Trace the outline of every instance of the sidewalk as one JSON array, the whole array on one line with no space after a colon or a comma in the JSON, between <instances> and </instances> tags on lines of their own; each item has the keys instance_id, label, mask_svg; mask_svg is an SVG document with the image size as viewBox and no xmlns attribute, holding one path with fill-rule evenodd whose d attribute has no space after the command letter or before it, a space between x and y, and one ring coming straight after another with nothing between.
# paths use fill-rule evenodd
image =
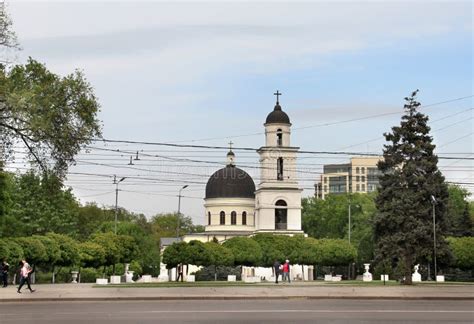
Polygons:
<instances>
[{"instance_id":1,"label":"sidewalk","mask_svg":"<svg viewBox=\"0 0 474 324\"><path fill-rule=\"evenodd\" d=\"M474 300L474 285L404 286L382 286L372 287L351 285L341 286L318 285L301 283L299 284L264 286L255 285L249 286L221 287L209 287L129 288L122 287L96 288L91 284L54 284L34 285L35 293L31 293L26 289L22 289L22 294L17 294L15 285L0 289L0 302L37 301L77 301L120 300L168 300L207 299L211 300L234 299L290 299L294 298L317 299L414 299L437 300Z\"/></svg>"}]
</instances>

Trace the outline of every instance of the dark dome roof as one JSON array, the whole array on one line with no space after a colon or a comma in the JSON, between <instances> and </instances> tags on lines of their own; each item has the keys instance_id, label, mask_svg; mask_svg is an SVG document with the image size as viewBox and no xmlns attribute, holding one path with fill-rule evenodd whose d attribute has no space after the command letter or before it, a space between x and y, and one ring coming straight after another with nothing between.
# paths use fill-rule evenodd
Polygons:
<instances>
[{"instance_id":1,"label":"dark dome roof","mask_svg":"<svg viewBox=\"0 0 474 324\"><path fill-rule=\"evenodd\" d=\"M285 112L282 111L281 107L278 102L277 102L273 111L267 116L266 120L266 124L277 123L290 124L290 120L288 116Z\"/></svg>"},{"instance_id":2,"label":"dark dome roof","mask_svg":"<svg viewBox=\"0 0 474 324\"><path fill-rule=\"evenodd\" d=\"M219 170L214 173L207 182L205 198L255 198L255 185L253 179L244 171L232 165L227 165L226 167Z\"/></svg>"}]
</instances>

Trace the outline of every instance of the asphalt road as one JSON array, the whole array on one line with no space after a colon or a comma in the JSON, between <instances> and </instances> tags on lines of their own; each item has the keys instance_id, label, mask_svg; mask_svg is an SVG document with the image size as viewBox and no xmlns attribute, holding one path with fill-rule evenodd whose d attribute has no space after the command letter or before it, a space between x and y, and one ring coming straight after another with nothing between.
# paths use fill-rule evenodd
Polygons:
<instances>
[{"instance_id":1,"label":"asphalt road","mask_svg":"<svg viewBox=\"0 0 474 324\"><path fill-rule=\"evenodd\" d=\"M318 300L292 299L290 300L225 300L149 301L72 302L38 302L0 303L0 324L19 323L84 323L88 324L101 323L223 323L354 323L474 323L474 301L374 300Z\"/></svg>"}]
</instances>

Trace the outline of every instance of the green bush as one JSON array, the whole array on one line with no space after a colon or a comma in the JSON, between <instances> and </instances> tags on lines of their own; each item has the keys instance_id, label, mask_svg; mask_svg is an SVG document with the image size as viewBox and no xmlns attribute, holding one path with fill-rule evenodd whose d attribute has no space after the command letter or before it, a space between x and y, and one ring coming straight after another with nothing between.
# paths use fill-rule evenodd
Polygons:
<instances>
[{"instance_id":1,"label":"green bush","mask_svg":"<svg viewBox=\"0 0 474 324\"><path fill-rule=\"evenodd\" d=\"M461 269L468 270L474 270L474 237L461 237L457 238L453 237L449 237L447 240L454 257L454 266Z\"/></svg>"},{"instance_id":2,"label":"green bush","mask_svg":"<svg viewBox=\"0 0 474 324\"><path fill-rule=\"evenodd\" d=\"M97 278L102 278L102 270L97 269L93 268L81 268L80 271L80 282L83 283L95 283Z\"/></svg>"},{"instance_id":3,"label":"green bush","mask_svg":"<svg viewBox=\"0 0 474 324\"><path fill-rule=\"evenodd\" d=\"M227 275L236 275L237 280L241 280L241 267L227 267L221 266L217 268L217 281L227 281ZM194 273L196 281L214 281L215 275L215 266L210 266L208 267L204 267Z\"/></svg>"}]
</instances>

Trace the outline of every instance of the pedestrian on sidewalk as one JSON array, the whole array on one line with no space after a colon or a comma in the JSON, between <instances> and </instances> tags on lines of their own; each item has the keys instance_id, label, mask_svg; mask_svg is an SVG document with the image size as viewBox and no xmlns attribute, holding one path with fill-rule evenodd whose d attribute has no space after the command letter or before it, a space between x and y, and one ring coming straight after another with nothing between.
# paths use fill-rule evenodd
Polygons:
<instances>
[{"instance_id":1,"label":"pedestrian on sidewalk","mask_svg":"<svg viewBox=\"0 0 474 324\"><path fill-rule=\"evenodd\" d=\"M279 261L277 260L275 260L274 263L273 268L274 266L275 278L275 283L278 284L278 281L281 270L281 265Z\"/></svg>"},{"instance_id":2,"label":"pedestrian on sidewalk","mask_svg":"<svg viewBox=\"0 0 474 324\"><path fill-rule=\"evenodd\" d=\"M0 274L2 279L2 283L3 283L2 287L4 287L4 288L8 286L8 277L9 265L6 260L3 260L1 265L1 269Z\"/></svg>"},{"instance_id":3,"label":"pedestrian on sidewalk","mask_svg":"<svg viewBox=\"0 0 474 324\"><path fill-rule=\"evenodd\" d=\"M21 289L26 282L29 289L31 293L35 292L35 290L31 288L30 281L30 274L33 270L30 266L26 261L27 260L23 260L19 262L21 267L20 274L20 284L17 291L19 293L21 293Z\"/></svg>"},{"instance_id":4,"label":"pedestrian on sidewalk","mask_svg":"<svg viewBox=\"0 0 474 324\"><path fill-rule=\"evenodd\" d=\"M177 276L176 281L179 281L180 277L182 282L183 280L183 266L182 264L178 264L177 269Z\"/></svg>"},{"instance_id":5,"label":"pedestrian on sidewalk","mask_svg":"<svg viewBox=\"0 0 474 324\"><path fill-rule=\"evenodd\" d=\"M289 284L290 282L291 284L290 275L290 265L289 260L286 260L284 264L283 265L283 275L282 279L284 282L287 278Z\"/></svg>"}]
</instances>

